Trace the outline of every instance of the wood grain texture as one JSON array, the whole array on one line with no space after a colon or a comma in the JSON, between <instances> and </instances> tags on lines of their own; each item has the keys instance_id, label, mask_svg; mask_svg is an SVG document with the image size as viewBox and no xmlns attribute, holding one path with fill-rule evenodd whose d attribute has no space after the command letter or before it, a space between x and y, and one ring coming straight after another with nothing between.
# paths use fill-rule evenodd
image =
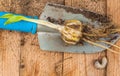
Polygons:
<instances>
[{"instance_id":1,"label":"wood grain texture","mask_svg":"<svg viewBox=\"0 0 120 76\"><path fill-rule=\"evenodd\" d=\"M61 76L62 74L62 67L60 64L59 66L59 62L63 61L62 60L62 53L52 52L48 52L42 51L39 47L37 35L33 35L25 33L21 33L22 44L21 45L21 58L20 56L21 60L20 71L20 76ZM59 0L22 0L19 4L19 10L21 6L22 7L20 12L21 13L23 13L27 15L35 15L39 16L42 11L42 10L47 2L51 2L62 3L65 1ZM23 3L25 2L27 1L27 5ZM25 11L26 10L28 11Z\"/></svg>"},{"instance_id":2,"label":"wood grain texture","mask_svg":"<svg viewBox=\"0 0 120 76\"><path fill-rule=\"evenodd\" d=\"M120 65L120 55L117 55L110 52L107 52L107 56L109 61L107 69L107 76L120 76L120 67L119 69ZM107 3L107 12L108 16L110 16L112 18L113 22L117 24L119 27L120 25L120 20L119 22L120 18L119 16L120 12L120 0L108 0ZM116 45L120 46L120 39L116 44ZM113 49L117 51L120 51L120 49L112 48Z\"/></svg>"},{"instance_id":3,"label":"wood grain texture","mask_svg":"<svg viewBox=\"0 0 120 76\"><path fill-rule=\"evenodd\" d=\"M66 53L50 52L42 51L39 47L38 41L37 39L37 35L34 35L25 33L15 32L0 30L0 76L119 76L120 71L119 66L120 68L120 56L107 51L107 57L109 61L108 65L105 69L99 70L94 67L94 61L98 59L100 59L104 56L106 56L106 54L105 52L94 54L78 54ZM35 15L39 16L41 14L42 10L47 2L50 2L64 4L70 6L81 8L93 11L97 13L106 14L106 0L0 0L0 11L7 11L21 14L30 15ZM107 14L110 15L114 22L119 25L120 24L119 20L120 20L119 14L120 12L119 7L120 9L120 1L118 0L107 0ZM120 46L120 41L116 43L118 44L116 45ZM112 48L113 49L117 51L120 49Z\"/></svg>"},{"instance_id":4,"label":"wood grain texture","mask_svg":"<svg viewBox=\"0 0 120 76\"><path fill-rule=\"evenodd\" d=\"M24 37L23 40L24 38L24 46L22 43L21 50L22 50L21 53L21 61L20 72L20 76L55 76L59 73L56 72L56 66L57 62L59 62L62 58L62 57L61 53L53 52L47 52L40 50L39 45L37 40L37 36L30 35L29 33L29 35L27 34L28 35L24 34L20 35ZM58 68L60 69L60 73L58 74L61 74L61 71L62 67Z\"/></svg>"},{"instance_id":5,"label":"wood grain texture","mask_svg":"<svg viewBox=\"0 0 120 76\"><path fill-rule=\"evenodd\" d=\"M4 39L2 41L3 45L2 43L3 50L1 50L2 52L2 68L3 66L2 71L2 75L5 76L19 76L19 67L20 63L19 65L20 57L20 47L19 49L20 45L20 42L19 44L20 38L20 37L18 33L14 32L15 33L11 32L11 33L7 31L3 31L5 32L2 32L2 36Z\"/></svg>"},{"instance_id":6,"label":"wood grain texture","mask_svg":"<svg viewBox=\"0 0 120 76\"><path fill-rule=\"evenodd\" d=\"M78 7L79 9L79 7L83 9L89 10L97 13L104 14L106 13L106 0L65 0L65 5L76 7Z\"/></svg>"},{"instance_id":7,"label":"wood grain texture","mask_svg":"<svg viewBox=\"0 0 120 76\"><path fill-rule=\"evenodd\" d=\"M0 33L0 76L19 76L19 67L20 53L20 38L19 33L14 32L6 31L1 30ZM10 13L12 6L12 1L10 0L0 0L0 11L9 11Z\"/></svg>"},{"instance_id":8,"label":"wood grain texture","mask_svg":"<svg viewBox=\"0 0 120 76\"><path fill-rule=\"evenodd\" d=\"M2 61L3 56L2 58L3 54L2 55L3 50L2 43L0 45L0 76L4 76L2 75L3 71L3 67L2 63L3 59ZM3 39L2 36L2 31L0 29L0 41L1 43Z\"/></svg>"},{"instance_id":9,"label":"wood grain texture","mask_svg":"<svg viewBox=\"0 0 120 76\"><path fill-rule=\"evenodd\" d=\"M63 68L63 76L105 76L105 69L101 70L96 69L94 66L94 61L106 55L105 54L103 51L103 53L93 54L76 54L64 53L64 59L65 59L69 57L71 57L71 59L68 59L64 61ZM105 14L106 10L105 12L106 7L105 9L105 2L107 1L103 0L96 1L88 0L65 0L65 4L71 6L76 7L80 8L78 7L85 9L93 11L98 13Z\"/></svg>"}]
</instances>

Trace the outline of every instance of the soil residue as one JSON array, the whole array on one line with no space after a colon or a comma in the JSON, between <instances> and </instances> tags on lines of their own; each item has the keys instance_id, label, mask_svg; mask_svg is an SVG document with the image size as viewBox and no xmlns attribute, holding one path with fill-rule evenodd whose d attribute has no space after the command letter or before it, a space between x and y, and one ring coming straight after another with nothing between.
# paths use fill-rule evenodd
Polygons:
<instances>
[{"instance_id":1,"label":"soil residue","mask_svg":"<svg viewBox=\"0 0 120 76\"><path fill-rule=\"evenodd\" d=\"M110 22L110 18L105 15L98 14L90 11L76 8L72 8L68 6L60 5L52 4L48 4L49 6L53 6L53 7L61 9L59 8L61 8L65 9L68 13L69 12L76 14L82 14L88 18L92 19L94 21L95 20L96 22L96 20L103 23Z\"/></svg>"},{"instance_id":2,"label":"soil residue","mask_svg":"<svg viewBox=\"0 0 120 76\"><path fill-rule=\"evenodd\" d=\"M47 17L47 20L52 23L56 23L62 25L64 24L64 20L63 19L59 19L57 20L53 18L49 17Z\"/></svg>"}]
</instances>

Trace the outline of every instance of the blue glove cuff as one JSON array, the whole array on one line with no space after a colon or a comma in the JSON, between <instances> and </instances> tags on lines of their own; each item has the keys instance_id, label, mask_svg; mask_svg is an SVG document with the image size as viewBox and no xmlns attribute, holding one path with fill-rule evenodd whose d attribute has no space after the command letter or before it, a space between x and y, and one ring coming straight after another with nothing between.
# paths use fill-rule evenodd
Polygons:
<instances>
[{"instance_id":1,"label":"blue glove cuff","mask_svg":"<svg viewBox=\"0 0 120 76\"><path fill-rule=\"evenodd\" d=\"M4 22L8 19L0 18L0 29L9 30L17 31L24 32L29 32L33 34L35 34L37 30L37 24L35 23L25 21L21 21L10 24L6 25L4 25ZM39 18L37 16L31 17L33 16L27 16L25 17L37 19ZM10 13L8 12L0 12L0 16L4 15L5 14Z\"/></svg>"}]
</instances>

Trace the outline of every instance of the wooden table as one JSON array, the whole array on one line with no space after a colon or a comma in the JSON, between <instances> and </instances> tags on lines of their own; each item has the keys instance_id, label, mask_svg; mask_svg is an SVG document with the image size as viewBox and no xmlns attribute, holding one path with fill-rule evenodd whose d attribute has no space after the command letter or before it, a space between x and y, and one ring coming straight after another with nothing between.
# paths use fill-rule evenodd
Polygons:
<instances>
[{"instance_id":1,"label":"wooden table","mask_svg":"<svg viewBox=\"0 0 120 76\"><path fill-rule=\"evenodd\" d=\"M35 35L24 33L9 31L0 30L0 76L120 76L120 56L112 53L108 51L105 51L101 53L93 54L77 54L65 53L51 52L47 52L40 50L37 38L37 35ZM120 16L119 18L120 12L120 0L0 0L0 11L9 11L22 14L31 15L37 15L39 16L42 11L43 7L45 6L46 2L49 2L58 3L70 6L78 7L93 11L98 13L105 14L109 15L113 20L115 23L120 24ZM94 61L98 59L100 59L105 56L106 56L108 60L108 63L106 68L102 69L99 70L94 67ZM117 45L119 46L120 43L118 41ZM120 50L118 49L112 48L112 49L116 50Z\"/></svg>"}]
</instances>

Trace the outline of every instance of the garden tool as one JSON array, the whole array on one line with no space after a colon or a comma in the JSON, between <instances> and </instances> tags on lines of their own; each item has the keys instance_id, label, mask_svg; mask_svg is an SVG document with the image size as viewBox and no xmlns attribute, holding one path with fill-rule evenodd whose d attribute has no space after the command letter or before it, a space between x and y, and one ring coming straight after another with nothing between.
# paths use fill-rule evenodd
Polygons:
<instances>
[{"instance_id":1,"label":"garden tool","mask_svg":"<svg viewBox=\"0 0 120 76\"><path fill-rule=\"evenodd\" d=\"M45 51L53 51L62 52L79 53L94 53L101 52L105 50L104 48L99 48L101 47L94 46L85 42L82 44L84 44L83 46L77 45L66 45L64 41L61 38L61 34L56 30L42 25L30 22L24 21L17 22L15 23L9 24L6 26L4 26L4 21L5 23L6 19L0 19L0 28L3 29L8 30L12 30L24 32L31 32L33 34L37 33L38 35L38 39L40 47L40 49L44 50ZM98 27L103 23L108 21L105 16L93 12L78 8L66 6L58 4L48 3L47 3L42 13L39 18L41 20L49 21L57 25L57 24L62 25L62 24L65 20L69 20L74 19L81 21L83 23L88 23L96 27ZM111 36L116 38L111 40L111 44L112 42L113 44L120 38L118 33ZM97 42L100 44L107 47L109 47L111 46L103 43ZM9 13L7 12L0 12L0 16L4 14ZM110 38L102 38L102 40L110 40ZM30 17L31 19L31 16L27 16L25 17ZM37 19L37 17L32 17L35 18Z\"/></svg>"}]
</instances>

